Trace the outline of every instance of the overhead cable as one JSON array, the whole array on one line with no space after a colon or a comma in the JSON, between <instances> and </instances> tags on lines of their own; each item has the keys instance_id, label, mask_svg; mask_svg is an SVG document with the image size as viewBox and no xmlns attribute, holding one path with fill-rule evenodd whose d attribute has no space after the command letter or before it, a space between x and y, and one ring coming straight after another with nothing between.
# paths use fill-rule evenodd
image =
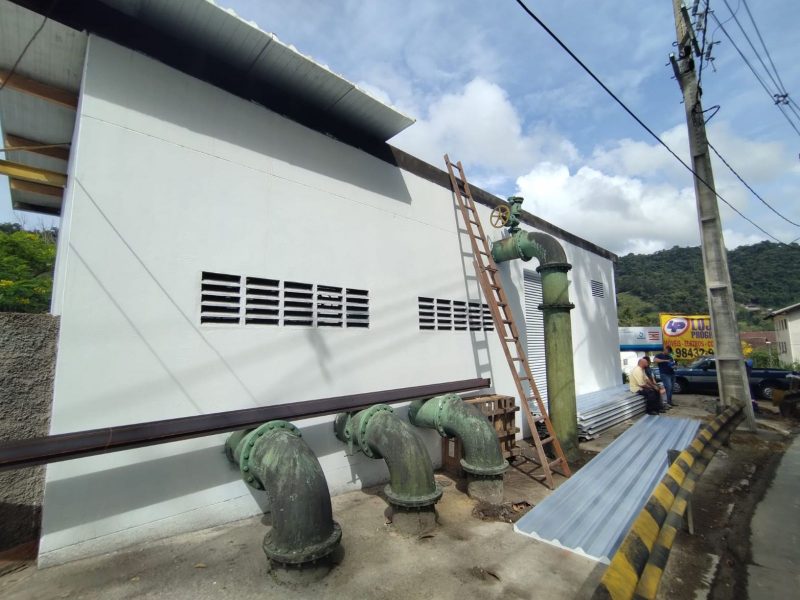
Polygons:
<instances>
[{"instance_id":1,"label":"overhead cable","mask_svg":"<svg viewBox=\"0 0 800 600\"><path fill-rule=\"evenodd\" d=\"M741 217L747 221L757 229L781 245L786 245L742 213L724 198L689 165L681 158L613 92L605 85L582 60L536 15L526 5L522 0L516 0L517 4L577 63L580 67L646 131L662 146L687 170L700 182L708 188L720 200Z\"/></svg>"}]
</instances>

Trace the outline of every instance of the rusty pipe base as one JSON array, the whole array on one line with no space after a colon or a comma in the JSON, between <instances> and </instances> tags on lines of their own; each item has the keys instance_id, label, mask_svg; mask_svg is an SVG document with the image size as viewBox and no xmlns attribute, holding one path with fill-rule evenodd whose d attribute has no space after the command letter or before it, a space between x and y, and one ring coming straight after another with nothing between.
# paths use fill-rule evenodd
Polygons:
<instances>
[{"instance_id":1,"label":"rusty pipe base","mask_svg":"<svg viewBox=\"0 0 800 600\"><path fill-rule=\"evenodd\" d=\"M410 537L417 537L431 532L436 529L437 521L437 514L434 506L432 505L416 508L408 508L394 505L390 505L387 509L385 514L392 530L402 535Z\"/></svg>"},{"instance_id":2,"label":"rusty pipe base","mask_svg":"<svg viewBox=\"0 0 800 600\"><path fill-rule=\"evenodd\" d=\"M486 476L469 474L467 476L467 492L470 498L489 504L497 506L503 503L504 495L504 490L503 475Z\"/></svg>"}]
</instances>

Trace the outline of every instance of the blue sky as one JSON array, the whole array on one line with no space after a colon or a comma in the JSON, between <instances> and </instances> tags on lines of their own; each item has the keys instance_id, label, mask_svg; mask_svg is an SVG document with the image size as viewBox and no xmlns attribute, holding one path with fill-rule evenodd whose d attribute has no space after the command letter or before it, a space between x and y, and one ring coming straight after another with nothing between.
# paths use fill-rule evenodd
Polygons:
<instances>
[{"instance_id":1,"label":"blue sky","mask_svg":"<svg viewBox=\"0 0 800 600\"><path fill-rule=\"evenodd\" d=\"M664 248L700 244L691 176L624 112L511 0L449 2L428 0L216 0L222 4L418 121L390 142L440 167L444 152L463 162L471 181L500 196L520 194L526 197L526 210L617 253L650 252ZM595 0L529 0L528 4L597 75L682 157L688 158L685 118L679 89L668 63L675 33L670 0ZM722 106L709 125L709 139L756 190L789 219L800 223L800 137L789 125L719 30L714 49L716 72L705 68L703 107ZM787 90L800 102L797 26L800 21L800 3L795 0L748 1ZM781 219L748 193L721 164L714 163L718 192L746 215L783 242L800 237L800 229ZM768 238L724 206L720 207L728 248ZM723 0L711 0L711 7L722 22L731 16ZM0 194L0 220L6 220L8 202L5 188ZM727 0L740 19L747 17L741 0ZM749 50L740 33L734 36L741 48ZM739 32L731 20L724 26L730 33Z\"/></svg>"}]
</instances>

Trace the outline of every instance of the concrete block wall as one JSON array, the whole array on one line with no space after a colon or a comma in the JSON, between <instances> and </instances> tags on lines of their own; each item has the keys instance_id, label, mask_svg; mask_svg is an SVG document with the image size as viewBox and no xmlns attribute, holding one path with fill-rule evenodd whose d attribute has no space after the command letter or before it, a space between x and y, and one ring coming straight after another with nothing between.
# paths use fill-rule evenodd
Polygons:
<instances>
[{"instance_id":1,"label":"concrete block wall","mask_svg":"<svg viewBox=\"0 0 800 600\"><path fill-rule=\"evenodd\" d=\"M0 313L0 443L11 440L44 436L48 434L53 393L53 386L59 318L48 314ZM0 552L39 538L41 524L41 509L44 486L45 466L0 472Z\"/></svg>"}]
</instances>

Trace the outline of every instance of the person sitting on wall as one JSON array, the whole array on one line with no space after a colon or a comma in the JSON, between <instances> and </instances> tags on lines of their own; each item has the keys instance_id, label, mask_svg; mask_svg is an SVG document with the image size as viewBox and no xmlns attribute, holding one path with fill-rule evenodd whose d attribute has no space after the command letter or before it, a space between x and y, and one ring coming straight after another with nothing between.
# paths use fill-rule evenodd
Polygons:
<instances>
[{"instance_id":1,"label":"person sitting on wall","mask_svg":"<svg viewBox=\"0 0 800 600\"><path fill-rule=\"evenodd\" d=\"M644 397L646 401L646 411L648 415L655 415L665 411L661 409L660 392L658 386L647 376L646 372L649 362L646 358L641 358L629 375L629 387L631 391Z\"/></svg>"},{"instance_id":2,"label":"person sitting on wall","mask_svg":"<svg viewBox=\"0 0 800 600\"><path fill-rule=\"evenodd\" d=\"M659 369L661 382L664 386L666 393L667 402L669 406L674 406L672 399L673 391L673 387L675 379L675 373L674 369L675 363L673 355L673 350L671 346L666 346L664 351L655 355L654 360Z\"/></svg>"}]
</instances>

